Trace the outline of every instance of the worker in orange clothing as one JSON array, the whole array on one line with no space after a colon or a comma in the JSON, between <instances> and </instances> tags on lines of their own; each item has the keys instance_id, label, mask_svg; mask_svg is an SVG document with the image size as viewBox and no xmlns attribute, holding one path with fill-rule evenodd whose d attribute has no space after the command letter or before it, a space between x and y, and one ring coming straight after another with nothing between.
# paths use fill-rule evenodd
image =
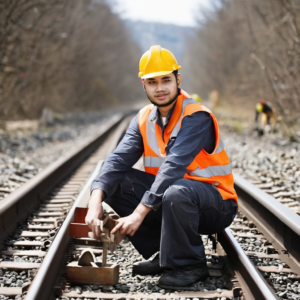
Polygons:
<instances>
[{"instance_id":1,"label":"worker in orange clothing","mask_svg":"<svg viewBox=\"0 0 300 300\"><path fill-rule=\"evenodd\" d=\"M255 122L259 122L258 121L259 116L261 116L261 128L259 128L263 131L266 127L266 125L270 126L274 129L275 128L276 118L276 112L274 108L272 107L271 103L267 102L263 100L260 100L259 103L256 104L256 109Z\"/></svg>"},{"instance_id":2,"label":"worker in orange clothing","mask_svg":"<svg viewBox=\"0 0 300 300\"><path fill-rule=\"evenodd\" d=\"M197 94L192 94L191 97L196 101L201 104L202 104L202 100L200 96Z\"/></svg>"},{"instance_id":3,"label":"worker in orange clothing","mask_svg":"<svg viewBox=\"0 0 300 300\"><path fill-rule=\"evenodd\" d=\"M108 203L121 217L112 232L119 230L122 234L126 234L134 246L146 260L156 253L154 259L133 264L133 274L153 275L163 272L159 280L159 287L170 289L183 289L209 276L204 247L200 234L212 234L220 231L230 225L237 211L237 201L230 161L220 135L217 119L208 109L193 99L188 93L181 89L182 76L177 72L180 68L172 52L157 45L151 47L140 59L138 76L142 79L142 85L151 103L140 110L131 122L124 137L114 152L105 160L100 174L94 181L91 188L91 195L86 222L91 230L93 238L100 238L100 228L94 224L94 219L101 219L103 215L102 201ZM131 168L143 154L145 172Z\"/></svg>"}]
</instances>

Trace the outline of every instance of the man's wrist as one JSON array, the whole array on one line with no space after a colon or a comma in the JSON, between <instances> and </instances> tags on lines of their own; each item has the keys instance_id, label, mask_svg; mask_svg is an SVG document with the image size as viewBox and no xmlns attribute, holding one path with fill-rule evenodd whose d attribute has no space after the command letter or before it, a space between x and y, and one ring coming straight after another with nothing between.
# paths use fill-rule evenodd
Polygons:
<instances>
[{"instance_id":1,"label":"man's wrist","mask_svg":"<svg viewBox=\"0 0 300 300\"><path fill-rule=\"evenodd\" d=\"M139 216L143 219L145 218L147 214L151 211L151 208L148 207L141 203L140 203L135 210L134 213Z\"/></svg>"},{"instance_id":2,"label":"man's wrist","mask_svg":"<svg viewBox=\"0 0 300 300\"><path fill-rule=\"evenodd\" d=\"M99 202L101 203L103 201L104 197L104 192L100 189L94 189L92 192L90 200L90 202Z\"/></svg>"}]
</instances>

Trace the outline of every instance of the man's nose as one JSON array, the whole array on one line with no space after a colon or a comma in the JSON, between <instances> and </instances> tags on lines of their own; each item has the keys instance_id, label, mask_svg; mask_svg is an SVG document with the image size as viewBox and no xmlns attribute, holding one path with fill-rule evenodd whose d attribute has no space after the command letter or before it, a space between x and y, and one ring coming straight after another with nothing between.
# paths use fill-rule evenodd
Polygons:
<instances>
[{"instance_id":1,"label":"man's nose","mask_svg":"<svg viewBox=\"0 0 300 300\"><path fill-rule=\"evenodd\" d=\"M157 92L164 91L163 83L162 82L158 82L156 88L156 90Z\"/></svg>"}]
</instances>

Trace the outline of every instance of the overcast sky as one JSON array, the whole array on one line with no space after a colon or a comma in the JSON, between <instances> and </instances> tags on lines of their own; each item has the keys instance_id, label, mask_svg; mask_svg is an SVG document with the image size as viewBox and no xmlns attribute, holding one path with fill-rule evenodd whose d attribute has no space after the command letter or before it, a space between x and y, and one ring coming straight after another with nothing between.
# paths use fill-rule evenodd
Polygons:
<instances>
[{"instance_id":1,"label":"overcast sky","mask_svg":"<svg viewBox=\"0 0 300 300\"><path fill-rule=\"evenodd\" d=\"M113 11L120 13L121 17L125 19L148 21L166 23L178 25L183 26L196 26L196 19L202 17L200 7L209 8L211 2L217 0L111 0L107 2L113 3Z\"/></svg>"}]
</instances>

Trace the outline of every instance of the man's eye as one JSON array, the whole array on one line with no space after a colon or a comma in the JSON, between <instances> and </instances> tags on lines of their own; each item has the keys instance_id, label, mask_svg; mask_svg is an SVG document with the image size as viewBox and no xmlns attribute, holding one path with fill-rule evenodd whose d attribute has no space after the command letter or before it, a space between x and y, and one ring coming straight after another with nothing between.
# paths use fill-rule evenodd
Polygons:
<instances>
[{"instance_id":1,"label":"man's eye","mask_svg":"<svg viewBox=\"0 0 300 300\"><path fill-rule=\"evenodd\" d=\"M149 84L154 84L155 82L154 81L150 81Z\"/></svg>"},{"instance_id":2,"label":"man's eye","mask_svg":"<svg viewBox=\"0 0 300 300\"><path fill-rule=\"evenodd\" d=\"M166 80L163 82L167 83L171 81L170 80Z\"/></svg>"}]
</instances>

